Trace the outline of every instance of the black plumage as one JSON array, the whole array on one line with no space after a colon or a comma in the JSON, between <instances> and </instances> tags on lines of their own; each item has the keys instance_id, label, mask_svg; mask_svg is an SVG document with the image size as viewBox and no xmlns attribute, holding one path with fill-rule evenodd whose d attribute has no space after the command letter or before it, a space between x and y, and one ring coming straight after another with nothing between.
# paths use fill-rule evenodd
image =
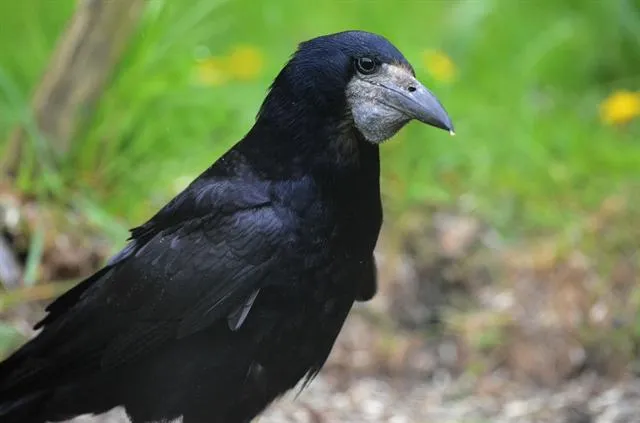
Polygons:
<instances>
[{"instance_id":1,"label":"black plumage","mask_svg":"<svg viewBox=\"0 0 640 423\"><path fill-rule=\"evenodd\" d=\"M82 413L100 413L122 404L135 423L183 417L185 423L247 423L273 400L303 379L310 380L322 367L354 301L371 299L377 289L373 253L382 220L379 184L379 145L364 138L355 121L345 91L358 71L354 63L363 56L413 72L402 54L383 37L364 32L353 31L317 38L303 44L275 80L249 133L146 223L132 230L129 244L103 268L54 301L47 309L48 314L38 325L43 331L0 364L0 423L39 423L69 418ZM452 129L443 109L434 125Z\"/></svg>"}]
</instances>

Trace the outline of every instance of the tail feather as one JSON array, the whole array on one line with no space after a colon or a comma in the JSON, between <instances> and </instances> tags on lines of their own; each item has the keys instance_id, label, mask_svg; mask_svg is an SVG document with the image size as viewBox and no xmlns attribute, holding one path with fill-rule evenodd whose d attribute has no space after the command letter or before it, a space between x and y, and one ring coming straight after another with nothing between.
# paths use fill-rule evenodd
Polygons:
<instances>
[{"instance_id":1,"label":"tail feather","mask_svg":"<svg viewBox=\"0 0 640 423\"><path fill-rule=\"evenodd\" d=\"M38 338L34 338L28 342L3 361L0 364L0 405L6 398L18 398L36 391L47 390L53 382L50 378L46 378L46 372L42 372L46 366L46 362L34 355L34 351L38 350Z\"/></svg>"},{"instance_id":2,"label":"tail feather","mask_svg":"<svg viewBox=\"0 0 640 423\"><path fill-rule=\"evenodd\" d=\"M21 382L29 378L28 374L32 374L38 370L26 366L26 360L29 344L28 344L0 363L0 422L5 423L42 423L44 420L38 420L36 415L41 408L47 397L46 391L39 390L29 391L22 389Z\"/></svg>"},{"instance_id":3,"label":"tail feather","mask_svg":"<svg viewBox=\"0 0 640 423\"><path fill-rule=\"evenodd\" d=\"M17 396L6 397L0 391L0 423L40 423L65 421L84 414L103 413L118 405L110 402L108 398L103 398L95 395L85 385L65 385L67 386L53 387Z\"/></svg>"},{"instance_id":4,"label":"tail feather","mask_svg":"<svg viewBox=\"0 0 640 423\"><path fill-rule=\"evenodd\" d=\"M0 422L5 423L43 423L46 421L42 413L45 404L48 396L48 392L37 392L12 400L0 400Z\"/></svg>"},{"instance_id":5,"label":"tail feather","mask_svg":"<svg viewBox=\"0 0 640 423\"><path fill-rule=\"evenodd\" d=\"M0 423L44 423L50 421L61 421L67 416L58 412L57 407L53 406L52 399L56 396L56 392L61 389L58 385L58 380L54 377L49 377L51 365L44 362L33 356L34 350L38 351L37 337L26 344L12 355L0 363Z\"/></svg>"}]
</instances>

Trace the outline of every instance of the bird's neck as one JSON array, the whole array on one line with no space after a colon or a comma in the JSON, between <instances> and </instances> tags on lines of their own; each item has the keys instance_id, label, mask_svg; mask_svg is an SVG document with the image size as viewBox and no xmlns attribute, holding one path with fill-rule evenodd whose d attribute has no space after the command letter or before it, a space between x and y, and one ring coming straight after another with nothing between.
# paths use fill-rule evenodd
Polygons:
<instances>
[{"instance_id":1,"label":"bird's neck","mask_svg":"<svg viewBox=\"0 0 640 423\"><path fill-rule=\"evenodd\" d=\"M299 113L286 119L261 115L252 129L239 146L244 156L257 168L264 168L265 174L280 174L284 177L313 173L320 175L328 173L337 176L365 172L375 178L379 178L379 159L378 146L367 142L353 127L352 123L347 120L329 115L303 114Z\"/></svg>"},{"instance_id":2,"label":"bird's neck","mask_svg":"<svg viewBox=\"0 0 640 423\"><path fill-rule=\"evenodd\" d=\"M342 121L331 119L313 121L306 118L299 121L291 120L284 126L277 120L264 120L264 116L259 118L256 124L237 148L240 153L260 179L269 179L289 183L296 180L308 181L310 177L321 200L330 204L337 223L345 228L345 246L368 258L377 240L382 218L382 210L380 194L380 173L379 146L365 140L363 136Z\"/></svg>"}]
</instances>

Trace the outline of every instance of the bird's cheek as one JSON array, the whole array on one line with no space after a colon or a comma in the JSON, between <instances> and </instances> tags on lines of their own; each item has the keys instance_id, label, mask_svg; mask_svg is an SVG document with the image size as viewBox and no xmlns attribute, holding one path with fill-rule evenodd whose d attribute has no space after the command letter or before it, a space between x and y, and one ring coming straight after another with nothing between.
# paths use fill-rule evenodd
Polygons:
<instances>
[{"instance_id":1,"label":"bird's cheek","mask_svg":"<svg viewBox=\"0 0 640 423\"><path fill-rule=\"evenodd\" d=\"M360 103L352 108L353 117L356 128L364 137L368 141L374 143L381 143L395 135L409 120L405 115L380 103L373 101L360 102Z\"/></svg>"}]
</instances>

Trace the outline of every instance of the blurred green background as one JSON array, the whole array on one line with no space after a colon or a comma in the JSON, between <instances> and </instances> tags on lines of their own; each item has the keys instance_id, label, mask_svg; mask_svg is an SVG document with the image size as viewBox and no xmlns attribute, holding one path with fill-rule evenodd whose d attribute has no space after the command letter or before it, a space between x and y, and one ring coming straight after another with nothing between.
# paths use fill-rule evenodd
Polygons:
<instances>
[{"instance_id":1,"label":"blurred green background","mask_svg":"<svg viewBox=\"0 0 640 423\"><path fill-rule=\"evenodd\" d=\"M69 152L54 167L43 167L50 157L31 115L30 99L59 37L76 6L76 0L24 0L0 2L0 150L18 125L29 129L25 154L12 188L24 196L55 205L70 206L93 222L109 237L111 251L124 243L127 228L141 223L248 131L271 81L301 40L349 28L378 32L389 38L413 64L420 79L435 92L454 120L457 137L414 123L383 146L383 193L388 225L395 226L412 210L427 205L433 210L460 210L481 220L507 240L524 243L541 235L561 236L551 255L567 250L584 250L599 267L593 271L605 281L590 293L587 311L609 287L608 276L622 250L637 267L640 172L640 11L640 0L402 0L363 0L302 2L294 0L263 2L248 0L149 0L138 29L94 110L86 110ZM637 324L623 330L621 337L640 340L640 292L629 296L632 307L626 310ZM598 232L602 218L621 210L630 211L604 235ZM29 273L31 250L42 248L34 235L25 254L28 280L44 279ZM574 230L591 224L591 237L577 243ZM584 344L602 342L602 337L588 335ZM637 272L633 271L626 282L637 285Z\"/></svg>"},{"instance_id":2,"label":"blurred green background","mask_svg":"<svg viewBox=\"0 0 640 423\"><path fill-rule=\"evenodd\" d=\"M89 196L110 214L133 224L146 218L187 180L201 171L248 130L268 86L299 41L321 34L355 28L378 32L390 38L413 63L421 80L434 90L452 115L458 134L454 139L416 123L384 146L384 187L387 209L398 212L415 203L455 204L462 199L507 234L560 228L598 205L604 197L640 180L640 148L638 123L628 123L625 116L638 114L638 93L622 99L612 124L600 115L601 103L618 90L637 90L640 70L640 2L636 0L582 1L467 0L463 1L317 1L311 8L293 0L274 2L199 0L184 2L150 0L140 28L96 110L89 115L60 171L61 183L75 195ZM13 127L28 116L29 97L76 2L72 0L25 0L0 4L0 144L5 140ZM21 178L24 190L35 190L40 181Z\"/></svg>"}]
</instances>

